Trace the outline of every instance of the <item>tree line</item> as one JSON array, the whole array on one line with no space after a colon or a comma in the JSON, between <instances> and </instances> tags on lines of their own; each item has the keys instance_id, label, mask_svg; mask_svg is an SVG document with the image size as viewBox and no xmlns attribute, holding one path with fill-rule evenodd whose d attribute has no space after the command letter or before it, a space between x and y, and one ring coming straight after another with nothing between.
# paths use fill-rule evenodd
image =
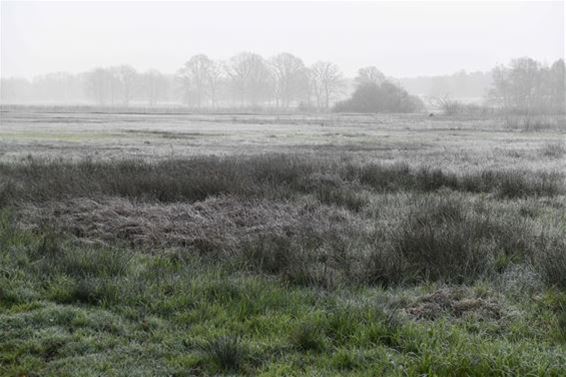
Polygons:
<instances>
[{"instance_id":1,"label":"tree line","mask_svg":"<svg viewBox=\"0 0 566 377\"><path fill-rule=\"evenodd\" d=\"M194 55L173 74L164 74L156 70L139 72L129 65L96 68L80 74L54 73L36 77L31 81L15 78L2 78L1 93L2 103L16 102L25 103L80 103L113 106L182 104L193 109L247 108L298 109L304 111L395 112L414 112L424 108L423 102L417 97L408 93L398 82L411 88L409 83L388 78L375 67L360 68L356 79L347 79L335 63L320 61L308 66L298 57L288 53L281 53L267 59L255 53L242 52L225 61L214 60L203 54ZM546 65L529 58L521 58L496 67L489 73L468 75L463 73L434 79L437 84L435 93L446 93L442 102L456 109L468 109L461 103L451 100L450 89L455 87L477 85L476 93L484 86L485 106L507 112L540 113L565 113L565 71L563 59Z\"/></svg>"},{"instance_id":2,"label":"tree line","mask_svg":"<svg viewBox=\"0 0 566 377\"><path fill-rule=\"evenodd\" d=\"M2 79L2 99L14 98L27 100L48 99L54 102L91 102L104 106L127 106L133 103L151 105L173 103L181 103L194 109L229 107L270 107L284 109L299 107L321 110L329 109L335 101L344 97L348 91L348 82L338 66L332 62L320 61L308 66L300 58L289 53L280 53L268 59L252 52L242 52L225 61L216 61L203 54L192 56L175 74L164 74L156 70L139 72L129 65L97 68L81 74L55 73L37 77L30 82L24 79Z\"/></svg>"},{"instance_id":3,"label":"tree line","mask_svg":"<svg viewBox=\"0 0 566 377\"><path fill-rule=\"evenodd\" d=\"M513 59L508 66L500 65L493 70L493 85L488 95L489 101L498 108L506 112L529 115L534 114L561 114L566 112L566 80L564 60L560 59L550 65L546 65L529 58Z\"/></svg>"},{"instance_id":4,"label":"tree line","mask_svg":"<svg viewBox=\"0 0 566 377\"><path fill-rule=\"evenodd\" d=\"M424 76L400 78L399 81L406 90L414 95L418 95L424 98L437 98L447 96L460 99L467 101L477 101L482 99L493 84L492 71L480 72L467 72L462 70L455 73L447 75Z\"/></svg>"},{"instance_id":5,"label":"tree line","mask_svg":"<svg viewBox=\"0 0 566 377\"><path fill-rule=\"evenodd\" d=\"M35 77L31 80L20 78L2 78L1 97L3 103L78 104L93 104L107 106L127 106L134 103L148 105L172 103L177 101L174 91L174 79L172 75L167 75L155 70L151 70L141 73L128 65L101 68L97 68L90 71L77 74L62 72L51 73Z\"/></svg>"},{"instance_id":6,"label":"tree line","mask_svg":"<svg viewBox=\"0 0 566 377\"><path fill-rule=\"evenodd\" d=\"M491 84L485 92L483 104L475 103L467 103L451 97L449 93L433 98L432 104L436 107L442 109L444 113L449 115L460 114L472 114L477 113L492 114L497 113L501 114L534 116L541 115L558 115L566 113L566 72L564 60L560 59L550 65L541 63L527 57L514 59L507 65L498 65L490 72L491 78Z\"/></svg>"},{"instance_id":7,"label":"tree line","mask_svg":"<svg viewBox=\"0 0 566 377\"><path fill-rule=\"evenodd\" d=\"M405 113L418 112L425 109L425 104L419 97L409 94L406 90L387 79L383 73L374 67L367 67L359 70L355 82L357 87L349 99L337 102L332 111L339 112L370 113Z\"/></svg>"}]
</instances>

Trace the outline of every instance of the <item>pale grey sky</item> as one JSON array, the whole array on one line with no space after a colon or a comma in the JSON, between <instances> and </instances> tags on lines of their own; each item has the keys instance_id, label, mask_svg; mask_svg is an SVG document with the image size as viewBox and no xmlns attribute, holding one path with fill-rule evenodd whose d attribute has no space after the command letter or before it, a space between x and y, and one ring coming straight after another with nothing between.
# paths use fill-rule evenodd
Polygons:
<instances>
[{"instance_id":1,"label":"pale grey sky","mask_svg":"<svg viewBox=\"0 0 566 377\"><path fill-rule=\"evenodd\" d=\"M564 56L564 2L425 2L261 2L43 2L1 1L1 49L2 77L19 76L30 77L34 75L57 71L81 72L100 66L130 64L140 70L155 68L168 73L174 72L193 54L204 53L215 59L227 59L239 51L252 51L267 57L279 52L292 52L309 64L319 60L328 60L336 63L351 77L360 66L375 65L388 75L395 77L452 73L458 70L488 70L498 63L506 63L513 57L528 56L549 63Z\"/></svg>"}]
</instances>

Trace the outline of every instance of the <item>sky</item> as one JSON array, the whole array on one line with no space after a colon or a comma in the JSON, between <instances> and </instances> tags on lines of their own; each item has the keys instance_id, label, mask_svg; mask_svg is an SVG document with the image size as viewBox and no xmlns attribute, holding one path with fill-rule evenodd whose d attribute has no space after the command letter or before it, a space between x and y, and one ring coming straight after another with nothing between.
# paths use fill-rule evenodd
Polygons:
<instances>
[{"instance_id":1,"label":"sky","mask_svg":"<svg viewBox=\"0 0 566 377\"><path fill-rule=\"evenodd\" d=\"M225 60L242 51L253 51L267 58L280 52L289 52L298 56L307 64L322 60L335 62L347 76L354 76L359 67L375 65L388 76L405 77L454 73L463 69L470 71L486 71L513 58L527 56L549 63L564 56L564 1L506 2L427 1L363 2L150 2L143 1L112 2L30 2L1 0L1 77L30 77L60 70L75 73L89 70L97 66L129 64L142 71L154 68L166 73L173 73L194 54L203 53L214 59Z\"/></svg>"}]
</instances>

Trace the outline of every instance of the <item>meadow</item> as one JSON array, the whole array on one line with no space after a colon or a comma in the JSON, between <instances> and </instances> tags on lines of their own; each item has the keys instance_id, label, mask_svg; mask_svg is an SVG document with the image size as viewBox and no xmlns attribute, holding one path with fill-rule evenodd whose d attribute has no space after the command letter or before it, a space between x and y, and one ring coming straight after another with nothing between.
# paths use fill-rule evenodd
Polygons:
<instances>
[{"instance_id":1,"label":"meadow","mask_svg":"<svg viewBox=\"0 0 566 377\"><path fill-rule=\"evenodd\" d=\"M562 121L523 126L512 119L490 115L407 114L403 115L194 113L177 109L126 109L2 107L0 131L0 376L209 376L214 375L313 376L563 376L566 363L566 127Z\"/></svg>"}]
</instances>

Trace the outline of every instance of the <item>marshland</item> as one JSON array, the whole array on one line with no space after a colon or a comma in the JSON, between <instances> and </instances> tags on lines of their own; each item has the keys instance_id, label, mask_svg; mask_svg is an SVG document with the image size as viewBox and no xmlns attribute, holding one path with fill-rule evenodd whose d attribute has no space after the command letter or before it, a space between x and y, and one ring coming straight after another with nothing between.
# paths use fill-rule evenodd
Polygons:
<instances>
[{"instance_id":1,"label":"marshland","mask_svg":"<svg viewBox=\"0 0 566 377\"><path fill-rule=\"evenodd\" d=\"M503 118L417 114L402 115L309 114L247 115L172 113L165 111L99 111L14 106L2 109L0 181L2 271L1 278L1 368L6 375L100 375L207 375L219 373L277 375L305 374L344 375L420 375L424 373L447 375L562 374L565 360L566 318L566 262L565 131L560 127L531 131L511 129Z\"/></svg>"},{"instance_id":2,"label":"marshland","mask_svg":"<svg viewBox=\"0 0 566 377\"><path fill-rule=\"evenodd\" d=\"M565 376L566 359L566 120L564 46L564 2L203 2L0 2L2 32L0 94L0 376L529 376Z\"/></svg>"}]
</instances>

